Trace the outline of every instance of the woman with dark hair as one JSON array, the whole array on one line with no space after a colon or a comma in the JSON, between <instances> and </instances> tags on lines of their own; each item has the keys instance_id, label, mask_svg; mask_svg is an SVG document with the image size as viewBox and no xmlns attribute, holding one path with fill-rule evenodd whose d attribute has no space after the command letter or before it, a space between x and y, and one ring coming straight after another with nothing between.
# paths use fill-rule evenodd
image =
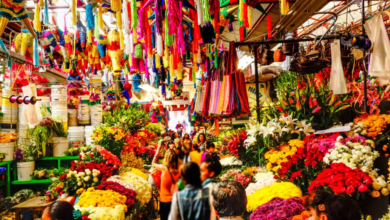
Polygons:
<instances>
[{"instance_id":1,"label":"woman with dark hair","mask_svg":"<svg viewBox=\"0 0 390 220\"><path fill-rule=\"evenodd\" d=\"M215 149L215 144L213 142L209 141L207 141L205 147L206 151L202 154L201 160L201 164L206 158L206 155L214 153Z\"/></svg>"},{"instance_id":2,"label":"woman with dark hair","mask_svg":"<svg viewBox=\"0 0 390 220\"><path fill-rule=\"evenodd\" d=\"M201 182L199 166L195 163L191 162L183 165L181 169L181 177L182 181L185 185L185 188L181 191L174 194L172 201L171 210L169 216L169 220L211 220L215 220L215 214L213 219L211 215L211 210L209 200L209 195L208 190L201 188Z\"/></svg>"},{"instance_id":3,"label":"woman with dark hair","mask_svg":"<svg viewBox=\"0 0 390 220\"><path fill-rule=\"evenodd\" d=\"M199 144L199 149L204 152L205 151L205 147L206 143L207 142L206 137L204 133L200 133L198 136L197 141L198 146Z\"/></svg>"},{"instance_id":4,"label":"woman with dark hair","mask_svg":"<svg viewBox=\"0 0 390 220\"><path fill-rule=\"evenodd\" d=\"M313 192L309 195L304 197L304 202L305 208L311 212L310 220L360 220L361 216L359 210L360 210L358 204L352 199L348 196L343 194L338 195L334 195L328 192L319 190Z\"/></svg>"},{"instance_id":5,"label":"woman with dark hair","mask_svg":"<svg viewBox=\"0 0 390 220\"><path fill-rule=\"evenodd\" d=\"M42 220L74 220L73 215L74 208L73 207L69 202L63 201L58 201L53 203L49 206L43 211Z\"/></svg>"},{"instance_id":6,"label":"woman with dark hair","mask_svg":"<svg viewBox=\"0 0 390 220\"><path fill-rule=\"evenodd\" d=\"M190 153L192 150L192 143L191 139L184 139L183 142L183 147L184 153L183 164L190 162L191 162Z\"/></svg>"},{"instance_id":7,"label":"woman with dark hair","mask_svg":"<svg viewBox=\"0 0 390 220\"><path fill-rule=\"evenodd\" d=\"M187 133L185 133L183 137L183 140L187 140L187 139L191 140L190 135Z\"/></svg>"},{"instance_id":8,"label":"woman with dark hair","mask_svg":"<svg viewBox=\"0 0 390 220\"><path fill-rule=\"evenodd\" d=\"M162 171L161 179L160 200L160 220L167 220L169 213L172 200L172 196L174 192L172 191L173 187L177 182L180 176L179 167L179 159L177 154L174 149L170 148L175 144L170 142L168 144L168 149L164 156L164 160L163 164L158 164L156 163L159 153L161 149L161 141L156 151L156 154L153 160L152 166L156 169Z\"/></svg>"}]
</instances>

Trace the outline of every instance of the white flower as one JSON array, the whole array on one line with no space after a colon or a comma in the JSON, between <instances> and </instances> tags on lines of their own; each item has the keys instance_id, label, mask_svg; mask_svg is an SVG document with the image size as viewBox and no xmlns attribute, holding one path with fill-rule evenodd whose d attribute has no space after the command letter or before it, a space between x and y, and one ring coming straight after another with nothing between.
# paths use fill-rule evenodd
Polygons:
<instances>
[{"instance_id":1,"label":"white flower","mask_svg":"<svg viewBox=\"0 0 390 220\"><path fill-rule=\"evenodd\" d=\"M90 175L91 173L90 169L86 169L85 172L87 175Z\"/></svg>"},{"instance_id":2,"label":"white flower","mask_svg":"<svg viewBox=\"0 0 390 220\"><path fill-rule=\"evenodd\" d=\"M86 176L85 178L84 176L84 181L88 182L90 180L90 176Z\"/></svg>"},{"instance_id":3,"label":"white flower","mask_svg":"<svg viewBox=\"0 0 390 220\"><path fill-rule=\"evenodd\" d=\"M250 137L249 135L245 141L245 146L248 147L252 145L257 141L255 137L251 135Z\"/></svg>"},{"instance_id":4,"label":"white flower","mask_svg":"<svg viewBox=\"0 0 390 220\"><path fill-rule=\"evenodd\" d=\"M85 173L83 172L81 172L77 174L79 177L83 178L85 175Z\"/></svg>"},{"instance_id":5,"label":"white flower","mask_svg":"<svg viewBox=\"0 0 390 220\"><path fill-rule=\"evenodd\" d=\"M71 173L68 173L67 176L67 178L71 178Z\"/></svg>"},{"instance_id":6,"label":"white flower","mask_svg":"<svg viewBox=\"0 0 390 220\"><path fill-rule=\"evenodd\" d=\"M294 122L298 120L296 119L292 119L292 116L290 115L286 116L281 116L279 119L279 121L287 125L287 126L294 123Z\"/></svg>"},{"instance_id":7,"label":"white flower","mask_svg":"<svg viewBox=\"0 0 390 220\"><path fill-rule=\"evenodd\" d=\"M264 138L268 136L269 135L273 135L273 131L275 130L275 126L274 128L271 122L270 122L265 126L261 126L259 133L263 135Z\"/></svg>"}]
</instances>

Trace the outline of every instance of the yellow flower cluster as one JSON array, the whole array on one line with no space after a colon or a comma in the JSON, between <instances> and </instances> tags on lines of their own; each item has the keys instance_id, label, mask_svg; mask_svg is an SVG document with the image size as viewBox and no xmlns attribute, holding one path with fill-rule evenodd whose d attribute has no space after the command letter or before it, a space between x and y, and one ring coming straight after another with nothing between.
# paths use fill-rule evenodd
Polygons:
<instances>
[{"instance_id":1,"label":"yellow flower cluster","mask_svg":"<svg viewBox=\"0 0 390 220\"><path fill-rule=\"evenodd\" d=\"M98 207L108 207L115 208L116 205L120 205L124 207L126 213L127 209L127 206L125 205L127 197L111 190L96 190L92 187L86 191L81 194L80 199L77 205L81 207L91 207L89 206Z\"/></svg>"},{"instance_id":2,"label":"yellow flower cluster","mask_svg":"<svg viewBox=\"0 0 390 220\"><path fill-rule=\"evenodd\" d=\"M363 123L363 127L362 128L358 130L360 134L365 135L369 137L371 137L375 140L378 135L382 135L384 130L390 122L390 115L382 114L380 115L363 115L359 117L354 119L354 123L357 124Z\"/></svg>"},{"instance_id":3,"label":"yellow flower cluster","mask_svg":"<svg viewBox=\"0 0 390 220\"><path fill-rule=\"evenodd\" d=\"M255 167L248 167L247 169L242 172L245 176L254 176L255 174L256 172L257 174L258 169Z\"/></svg>"},{"instance_id":4,"label":"yellow flower cluster","mask_svg":"<svg viewBox=\"0 0 390 220\"><path fill-rule=\"evenodd\" d=\"M252 212L254 211L260 206L270 201L275 198L288 199L294 197L302 197L302 192L297 186L290 182L282 182L280 183L276 183L268 187L264 187L260 189L248 197L247 210L248 212Z\"/></svg>"},{"instance_id":5,"label":"yellow flower cluster","mask_svg":"<svg viewBox=\"0 0 390 220\"><path fill-rule=\"evenodd\" d=\"M295 154L296 153L298 148L304 147L304 141L296 139L292 140L290 140L288 145L284 145L280 146L279 150L273 149L272 149L266 153L264 157L268 160L268 162L266 166L269 171L273 171L276 173L281 167L281 163L286 162L288 162L287 156L291 156Z\"/></svg>"},{"instance_id":6,"label":"yellow flower cluster","mask_svg":"<svg viewBox=\"0 0 390 220\"><path fill-rule=\"evenodd\" d=\"M125 167L130 167L140 169L142 169L144 164L144 160L140 157L141 158L137 158L134 154L134 152L126 152L122 151L120 155L121 159L122 166Z\"/></svg>"},{"instance_id":7,"label":"yellow flower cluster","mask_svg":"<svg viewBox=\"0 0 390 220\"><path fill-rule=\"evenodd\" d=\"M113 135L115 139L115 141L121 140L124 136L125 138L125 135L123 131L121 130L123 129L111 128L113 127L109 127L105 128L106 133L109 135Z\"/></svg>"}]
</instances>

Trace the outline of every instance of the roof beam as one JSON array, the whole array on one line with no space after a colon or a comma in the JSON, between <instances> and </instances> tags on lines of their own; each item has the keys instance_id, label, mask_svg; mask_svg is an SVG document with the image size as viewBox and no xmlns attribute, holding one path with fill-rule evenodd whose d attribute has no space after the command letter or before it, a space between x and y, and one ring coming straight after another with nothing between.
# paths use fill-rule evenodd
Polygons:
<instances>
[{"instance_id":1,"label":"roof beam","mask_svg":"<svg viewBox=\"0 0 390 220\"><path fill-rule=\"evenodd\" d=\"M254 32L258 25L260 25L260 24L266 17L266 15L264 14L262 14L252 27L250 31L248 32L247 37L248 39L250 35ZM275 3L272 3L268 5L266 9L265 8L266 13L270 13L268 12L274 7Z\"/></svg>"}]
</instances>

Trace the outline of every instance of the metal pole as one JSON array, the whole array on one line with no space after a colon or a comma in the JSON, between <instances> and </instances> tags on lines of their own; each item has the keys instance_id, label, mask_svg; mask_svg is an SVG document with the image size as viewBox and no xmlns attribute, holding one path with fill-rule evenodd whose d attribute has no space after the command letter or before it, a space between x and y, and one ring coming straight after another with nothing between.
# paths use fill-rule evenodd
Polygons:
<instances>
[{"instance_id":1,"label":"metal pole","mask_svg":"<svg viewBox=\"0 0 390 220\"><path fill-rule=\"evenodd\" d=\"M257 119L259 123L261 122L260 115L260 100L259 89L258 72L258 68L257 51L258 47L256 46L253 47L253 51L255 66L255 74L256 98L256 107Z\"/></svg>"},{"instance_id":2,"label":"metal pole","mask_svg":"<svg viewBox=\"0 0 390 220\"><path fill-rule=\"evenodd\" d=\"M367 99L368 101L367 94L367 71L363 70L363 74L364 90L364 110L367 114ZM365 22L365 4L364 0L361 0L362 4L362 35L365 36L365 30L364 26ZM366 53L367 52L363 51L363 62L365 62L365 59Z\"/></svg>"},{"instance_id":3,"label":"metal pole","mask_svg":"<svg viewBox=\"0 0 390 220\"><path fill-rule=\"evenodd\" d=\"M317 40L314 38L302 38L304 39L286 40L268 41L249 42L235 42L235 45L236 47L241 46L259 46L265 44L274 44L285 43L289 43L304 42ZM336 35L329 35L322 38L322 40L327 40L340 39L341 37L342 36L338 34Z\"/></svg>"}]
</instances>

